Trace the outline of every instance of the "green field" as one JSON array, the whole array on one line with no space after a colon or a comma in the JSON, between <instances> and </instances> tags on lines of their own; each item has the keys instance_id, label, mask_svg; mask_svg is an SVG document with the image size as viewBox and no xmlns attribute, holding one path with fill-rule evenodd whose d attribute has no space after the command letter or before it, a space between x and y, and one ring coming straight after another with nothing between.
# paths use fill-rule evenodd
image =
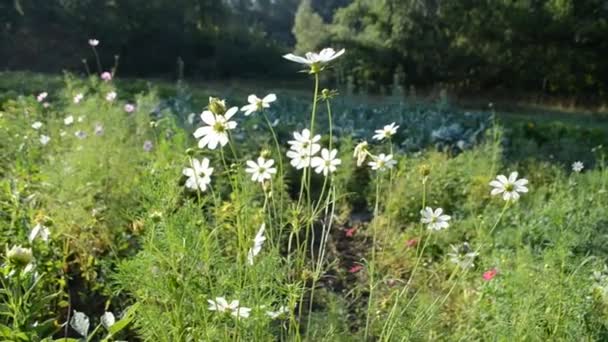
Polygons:
<instances>
[{"instance_id":1,"label":"green field","mask_svg":"<svg viewBox=\"0 0 608 342\"><path fill-rule=\"evenodd\" d=\"M161 341L312 341L605 340L608 335L608 294L607 239L608 171L606 167L608 120L602 113L562 111L497 102L491 107L480 100L457 104L408 98L318 94L313 106L313 76L298 74L296 83L265 85L253 82L180 82L128 79L104 82L96 78L25 73L0 73L0 242L7 247L2 268L0 335L6 341L96 340ZM294 134L307 128L320 135L318 148L336 149L340 163L325 175L308 166L297 169L287 156ZM502 194L492 196L490 183L498 176L514 173L530 182L519 200L504 200ZM229 107L246 105L250 92L262 97L274 91L279 99L249 116L224 114ZM213 149L198 144L192 133L202 126L228 131L226 145ZM262 182L252 181L249 167L261 156L275 161L257 171L275 168ZM400 127L380 140L373 140L374 131L394 122ZM360 167L352 151L363 140L369 141ZM441 209L451 218L434 217L425 222L424 208ZM197 173L192 160L209 160L210 169ZM216 121L212 125L198 117L205 109ZM522 190L508 183L503 190L509 192ZM382 155L392 154L396 163L392 166ZM584 169L574 171L572 163L582 161ZM226 107L214 100L210 96L226 99ZM193 191L187 184L206 183ZM316 164L322 169L329 157ZM449 227L433 225L444 220ZM48 97L36 99L43 90Z\"/></svg>"}]
</instances>

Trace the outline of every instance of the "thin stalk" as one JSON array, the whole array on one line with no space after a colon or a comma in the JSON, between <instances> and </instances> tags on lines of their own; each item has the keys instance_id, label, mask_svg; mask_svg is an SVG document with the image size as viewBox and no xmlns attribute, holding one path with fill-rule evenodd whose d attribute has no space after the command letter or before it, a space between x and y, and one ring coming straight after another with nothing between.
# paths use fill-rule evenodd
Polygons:
<instances>
[{"instance_id":1,"label":"thin stalk","mask_svg":"<svg viewBox=\"0 0 608 342\"><path fill-rule=\"evenodd\" d=\"M377 229L377 223L373 222L372 253L371 261L369 264L368 274L369 280L369 293L365 327L364 338L367 342L369 333L370 317L371 307L373 299L374 282L375 266L376 249ZM376 178L376 194L374 209L374 221L378 219L379 206L380 188L381 180L379 171Z\"/></svg>"}]
</instances>

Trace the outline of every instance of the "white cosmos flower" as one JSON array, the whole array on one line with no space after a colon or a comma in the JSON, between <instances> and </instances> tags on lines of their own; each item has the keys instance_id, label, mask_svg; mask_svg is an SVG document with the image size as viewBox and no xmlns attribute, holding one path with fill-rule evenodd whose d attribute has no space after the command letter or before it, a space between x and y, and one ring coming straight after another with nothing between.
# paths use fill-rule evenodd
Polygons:
<instances>
[{"instance_id":1,"label":"white cosmos flower","mask_svg":"<svg viewBox=\"0 0 608 342\"><path fill-rule=\"evenodd\" d=\"M275 319L289 312L288 308L286 306L282 306L276 311L266 311L266 315L270 317L271 319Z\"/></svg>"},{"instance_id":2,"label":"white cosmos flower","mask_svg":"<svg viewBox=\"0 0 608 342\"><path fill-rule=\"evenodd\" d=\"M78 94L74 96L73 101L76 104L80 103L81 101L84 97L85 96L81 93L78 93Z\"/></svg>"},{"instance_id":3,"label":"white cosmos flower","mask_svg":"<svg viewBox=\"0 0 608 342\"><path fill-rule=\"evenodd\" d=\"M248 254L248 263L253 266L253 261L255 256L259 254L266 238L264 235L265 229L265 223L262 223L254 239L254 243L252 247L252 248L249 249Z\"/></svg>"},{"instance_id":4,"label":"white cosmos flower","mask_svg":"<svg viewBox=\"0 0 608 342\"><path fill-rule=\"evenodd\" d=\"M238 300L234 300L229 304L225 298L223 297L216 297L215 300L207 300L209 304L208 310L213 311L222 312L231 311L239 307L239 302Z\"/></svg>"},{"instance_id":5,"label":"white cosmos flower","mask_svg":"<svg viewBox=\"0 0 608 342\"><path fill-rule=\"evenodd\" d=\"M491 195L503 194L503 199L506 201L515 201L519 199L520 195L519 193L527 193L529 189L525 186L528 184L528 180L523 178L518 180L518 172L512 172L509 176L509 178L503 175L499 175L496 179L490 182L489 185L493 187Z\"/></svg>"},{"instance_id":6,"label":"white cosmos flower","mask_svg":"<svg viewBox=\"0 0 608 342\"><path fill-rule=\"evenodd\" d=\"M188 177L186 181L185 186L190 189L195 190L199 189L204 192L207 188L207 186L212 182L210 177L214 170L211 166L209 168L210 160L204 157L202 161L195 159L191 159L191 168L183 168L182 174Z\"/></svg>"},{"instance_id":7,"label":"white cosmos flower","mask_svg":"<svg viewBox=\"0 0 608 342\"><path fill-rule=\"evenodd\" d=\"M88 42L90 46L95 47L99 45L99 40L95 39L89 39Z\"/></svg>"},{"instance_id":8,"label":"white cosmos flower","mask_svg":"<svg viewBox=\"0 0 608 342\"><path fill-rule=\"evenodd\" d=\"M368 151L368 145L367 141L363 141L358 144L355 147L353 155L357 160L357 166L359 167L364 164L366 157L367 159Z\"/></svg>"},{"instance_id":9,"label":"white cosmos flower","mask_svg":"<svg viewBox=\"0 0 608 342\"><path fill-rule=\"evenodd\" d=\"M321 152L321 156L312 158L311 163L311 167L315 168L315 172L319 174L321 173L325 176L336 171L337 166L341 164L341 159L336 158L338 150L334 149L331 152L327 149L323 149Z\"/></svg>"},{"instance_id":10,"label":"white cosmos flower","mask_svg":"<svg viewBox=\"0 0 608 342\"><path fill-rule=\"evenodd\" d=\"M43 124L41 122L37 121L33 123L31 127L36 130L40 129L41 128Z\"/></svg>"},{"instance_id":11,"label":"white cosmos flower","mask_svg":"<svg viewBox=\"0 0 608 342\"><path fill-rule=\"evenodd\" d=\"M373 161L369 162L368 164L371 168L373 170L384 171L388 169L392 169L397 163L393 158L392 154L386 155L383 153L376 156L372 156Z\"/></svg>"},{"instance_id":12,"label":"white cosmos flower","mask_svg":"<svg viewBox=\"0 0 608 342\"><path fill-rule=\"evenodd\" d=\"M232 311L231 315L238 318L248 318L252 309L251 308L243 307L238 307Z\"/></svg>"},{"instance_id":13,"label":"white cosmos flower","mask_svg":"<svg viewBox=\"0 0 608 342\"><path fill-rule=\"evenodd\" d=\"M37 223L32 229L29 234L28 239L30 243L38 236L45 242L48 242L50 234L50 231L48 227L41 225L43 224Z\"/></svg>"},{"instance_id":14,"label":"white cosmos flower","mask_svg":"<svg viewBox=\"0 0 608 342\"><path fill-rule=\"evenodd\" d=\"M394 122L389 125L385 125L382 129L375 130L375 134L376 133L373 137L373 139L381 141L382 140L387 139L391 137L396 133L399 126L394 124L396 123Z\"/></svg>"},{"instance_id":15,"label":"white cosmos flower","mask_svg":"<svg viewBox=\"0 0 608 342\"><path fill-rule=\"evenodd\" d=\"M50 142L51 138L49 136L45 135L41 135L39 139L40 142L43 146L48 144Z\"/></svg>"},{"instance_id":16,"label":"white cosmos flower","mask_svg":"<svg viewBox=\"0 0 608 342\"><path fill-rule=\"evenodd\" d=\"M290 149L286 154L289 159L290 157L290 164L295 168L299 170L310 166L311 162L311 156L308 150L302 149L298 150ZM320 150L320 145L319 148Z\"/></svg>"},{"instance_id":17,"label":"white cosmos flower","mask_svg":"<svg viewBox=\"0 0 608 342\"><path fill-rule=\"evenodd\" d=\"M70 115L70 116L65 117L64 119L64 123L65 125L69 125L73 124L74 120L74 117Z\"/></svg>"},{"instance_id":18,"label":"white cosmos flower","mask_svg":"<svg viewBox=\"0 0 608 342\"><path fill-rule=\"evenodd\" d=\"M223 115L217 115L209 111L204 111L201 115L202 120L207 126L199 127L193 134L195 138L200 139L198 144L199 148L207 147L213 150L219 145L223 147L229 142L228 137L228 131L236 128L237 124L235 121L230 121L230 118L239 111L237 107L232 107Z\"/></svg>"},{"instance_id":19,"label":"white cosmos flower","mask_svg":"<svg viewBox=\"0 0 608 342\"><path fill-rule=\"evenodd\" d=\"M113 91L112 91L108 93L107 93L106 97L105 97L108 102L111 102L115 100L117 96L117 93Z\"/></svg>"},{"instance_id":20,"label":"white cosmos flower","mask_svg":"<svg viewBox=\"0 0 608 342\"><path fill-rule=\"evenodd\" d=\"M291 145L291 149L298 151L303 149L308 150L310 154L314 155L319 151L321 147L317 142L321 140L321 135L316 135L313 137L311 137L311 133L309 129L304 129L301 133L297 132L297 131L293 133L294 139L287 142Z\"/></svg>"},{"instance_id":21,"label":"white cosmos flower","mask_svg":"<svg viewBox=\"0 0 608 342\"><path fill-rule=\"evenodd\" d=\"M248 102L249 104L242 107L241 111L245 112L245 117L257 111L261 111L265 108L270 108L270 103L274 102L277 98L275 94L269 94L262 99L253 94L248 96Z\"/></svg>"},{"instance_id":22,"label":"white cosmos flower","mask_svg":"<svg viewBox=\"0 0 608 342\"><path fill-rule=\"evenodd\" d=\"M266 180L270 180L273 174L276 174L277 170L271 166L275 165L274 164L274 160L270 159L266 160L264 157L259 157L256 162L250 160L246 162L248 167L245 171L252 174L252 181L260 182L264 182Z\"/></svg>"},{"instance_id":23,"label":"white cosmos flower","mask_svg":"<svg viewBox=\"0 0 608 342\"><path fill-rule=\"evenodd\" d=\"M321 71L325 65L339 57L345 53L345 48L337 52L331 48L325 48L318 53L312 52L305 53L305 57L298 56L290 53L283 56L286 59L297 63L306 65L310 66L310 73L317 73Z\"/></svg>"},{"instance_id":24,"label":"white cosmos flower","mask_svg":"<svg viewBox=\"0 0 608 342\"><path fill-rule=\"evenodd\" d=\"M572 171L579 173L584 169L584 165L583 162L579 161L577 161L572 164Z\"/></svg>"},{"instance_id":25,"label":"white cosmos flower","mask_svg":"<svg viewBox=\"0 0 608 342\"><path fill-rule=\"evenodd\" d=\"M38 95L37 96L37 101L39 102L43 102L46 98L48 95L48 93L47 92L43 92Z\"/></svg>"},{"instance_id":26,"label":"white cosmos flower","mask_svg":"<svg viewBox=\"0 0 608 342\"><path fill-rule=\"evenodd\" d=\"M449 227L448 221L452 218L448 215L445 215L442 208L438 208L434 210L430 207L426 207L426 208L420 211L421 217L422 215L421 222L424 224L426 224L428 229L437 231Z\"/></svg>"}]
</instances>

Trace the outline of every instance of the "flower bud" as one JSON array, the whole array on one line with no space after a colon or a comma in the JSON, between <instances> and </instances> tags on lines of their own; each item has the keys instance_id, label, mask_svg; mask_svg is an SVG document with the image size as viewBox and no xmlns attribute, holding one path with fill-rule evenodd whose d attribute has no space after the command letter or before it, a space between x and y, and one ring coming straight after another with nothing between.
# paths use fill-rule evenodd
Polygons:
<instances>
[{"instance_id":1,"label":"flower bud","mask_svg":"<svg viewBox=\"0 0 608 342\"><path fill-rule=\"evenodd\" d=\"M15 245L11 249L7 251L7 257L10 262L18 266L25 266L33 260L33 256L31 248L24 248L20 245Z\"/></svg>"},{"instance_id":2,"label":"flower bud","mask_svg":"<svg viewBox=\"0 0 608 342\"><path fill-rule=\"evenodd\" d=\"M196 154L196 150L192 148L188 148L186 151L186 154L191 157L192 157Z\"/></svg>"},{"instance_id":3,"label":"flower bud","mask_svg":"<svg viewBox=\"0 0 608 342\"><path fill-rule=\"evenodd\" d=\"M267 159L271 157L271 151L267 149L265 149L261 151L260 156L263 158Z\"/></svg>"},{"instance_id":4,"label":"flower bud","mask_svg":"<svg viewBox=\"0 0 608 342\"><path fill-rule=\"evenodd\" d=\"M157 211L155 211L150 214L150 218L155 222L159 222L161 221L163 216L161 212Z\"/></svg>"},{"instance_id":5,"label":"flower bud","mask_svg":"<svg viewBox=\"0 0 608 342\"><path fill-rule=\"evenodd\" d=\"M225 114L226 110L226 105L224 100L220 100L219 98L210 97L209 100L209 110L213 113L217 115L221 115Z\"/></svg>"},{"instance_id":6,"label":"flower bud","mask_svg":"<svg viewBox=\"0 0 608 342\"><path fill-rule=\"evenodd\" d=\"M425 164L424 164L420 166L420 174L424 177L426 177L430 175L431 169L429 165Z\"/></svg>"}]
</instances>

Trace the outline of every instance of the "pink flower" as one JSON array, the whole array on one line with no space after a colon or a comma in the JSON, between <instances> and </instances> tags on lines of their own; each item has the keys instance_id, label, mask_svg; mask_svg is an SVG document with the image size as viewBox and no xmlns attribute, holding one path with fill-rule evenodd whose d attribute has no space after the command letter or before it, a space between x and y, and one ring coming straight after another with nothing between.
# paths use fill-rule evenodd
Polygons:
<instances>
[{"instance_id":1,"label":"pink flower","mask_svg":"<svg viewBox=\"0 0 608 342\"><path fill-rule=\"evenodd\" d=\"M345 230L345 233L346 237L351 237L356 233L357 229L354 227L350 228L349 228Z\"/></svg>"},{"instance_id":2,"label":"pink flower","mask_svg":"<svg viewBox=\"0 0 608 342\"><path fill-rule=\"evenodd\" d=\"M407 240L406 245L408 247L413 247L417 245L418 244L418 240L414 238L412 239Z\"/></svg>"},{"instance_id":3,"label":"pink flower","mask_svg":"<svg viewBox=\"0 0 608 342\"><path fill-rule=\"evenodd\" d=\"M125 112L130 113L131 113L135 110L135 106L132 104L125 104L124 108Z\"/></svg>"},{"instance_id":4,"label":"pink flower","mask_svg":"<svg viewBox=\"0 0 608 342\"><path fill-rule=\"evenodd\" d=\"M489 281L493 279L497 274L498 272L496 268L493 268L483 273L483 279L487 281Z\"/></svg>"},{"instance_id":5,"label":"pink flower","mask_svg":"<svg viewBox=\"0 0 608 342\"><path fill-rule=\"evenodd\" d=\"M362 265L355 265L351 267L348 271L350 273L356 273L360 271L360 270L364 268L363 267Z\"/></svg>"},{"instance_id":6,"label":"pink flower","mask_svg":"<svg viewBox=\"0 0 608 342\"><path fill-rule=\"evenodd\" d=\"M101 79L107 82L112 80L112 75L111 73L106 71L101 74Z\"/></svg>"}]
</instances>

